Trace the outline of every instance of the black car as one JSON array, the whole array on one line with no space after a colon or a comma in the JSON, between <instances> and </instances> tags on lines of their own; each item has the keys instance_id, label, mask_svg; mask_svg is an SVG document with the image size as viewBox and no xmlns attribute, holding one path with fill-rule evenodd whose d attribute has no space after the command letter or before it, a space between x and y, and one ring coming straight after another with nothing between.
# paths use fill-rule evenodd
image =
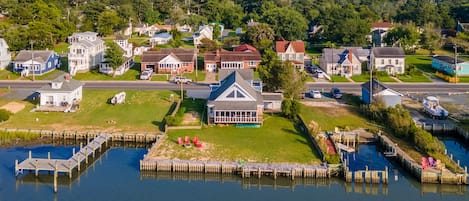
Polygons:
<instances>
[{"instance_id":1,"label":"black car","mask_svg":"<svg viewBox=\"0 0 469 201\"><path fill-rule=\"evenodd\" d=\"M331 96L336 99L341 99L343 95L342 92L337 88L335 87L331 89Z\"/></svg>"}]
</instances>

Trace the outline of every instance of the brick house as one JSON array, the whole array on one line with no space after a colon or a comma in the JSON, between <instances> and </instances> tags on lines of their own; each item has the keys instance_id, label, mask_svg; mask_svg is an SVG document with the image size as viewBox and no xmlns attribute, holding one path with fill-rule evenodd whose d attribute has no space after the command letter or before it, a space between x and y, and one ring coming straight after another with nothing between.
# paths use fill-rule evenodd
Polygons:
<instances>
[{"instance_id":1,"label":"brick house","mask_svg":"<svg viewBox=\"0 0 469 201\"><path fill-rule=\"evenodd\" d=\"M142 54L141 69L142 73L145 69L150 68L156 73L160 73L181 74L187 72L193 72L195 63L197 59L197 54L195 49L179 48L163 48L157 51L147 51Z\"/></svg>"},{"instance_id":2,"label":"brick house","mask_svg":"<svg viewBox=\"0 0 469 201\"><path fill-rule=\"evenodd\" d=\"M209 72L213 72L217 70L217 68L222 69L252 69L258 67L262 59L260 53L253 47L244 43L243 45L236 47L233 51L229 51L222 49L213 52L205 53L204 56L204 69Z\"/></svg>"}]
</instances>

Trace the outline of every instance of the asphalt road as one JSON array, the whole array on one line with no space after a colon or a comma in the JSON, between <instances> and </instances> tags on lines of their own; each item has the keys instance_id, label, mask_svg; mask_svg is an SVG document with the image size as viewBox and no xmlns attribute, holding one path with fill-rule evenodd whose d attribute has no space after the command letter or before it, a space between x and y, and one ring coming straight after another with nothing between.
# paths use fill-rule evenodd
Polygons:
<instances>
[{"instance_id":1,"label":"asphalt road","mask_svg":"<svg viewBox=\"0 0 469 201\"><path fill-rule=\"evenodd\" d=\"M435 94L452 94L469 93L469 83L460 83L456 84L444 83L385 83L392 89L404 94L426 93ZM85 85L84 86L85 89L110 89L133 90L181 90L181 85L168 82L135 81L84 81ZM359 94L361 91L360 83L308 83L306 86L307 91L312 89L328 91L333 87L338 87L342 91L348 93L354 93ZM37 89L48 83L50 81L0 81L0 88L25 89ZM183 90L209 90L208 84L202 83L195 83L187 85L183 85Z\"/></svg>"}]
</instances>

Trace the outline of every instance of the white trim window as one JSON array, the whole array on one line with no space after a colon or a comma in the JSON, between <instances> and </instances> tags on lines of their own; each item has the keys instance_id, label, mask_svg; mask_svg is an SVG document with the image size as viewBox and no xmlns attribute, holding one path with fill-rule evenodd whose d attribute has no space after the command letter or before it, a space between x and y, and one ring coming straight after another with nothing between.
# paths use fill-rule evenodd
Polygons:
<instances>
[{"instance_id":1,"label":"white trim window","mask_svg":"<svg viewBox=\"0 0 469 201\"><path fill-rule=\"evenodd\" d=\"M249 61L248 64L250 67L255 66L256 66L256 61Z\"/></svg>"}]
</instances>

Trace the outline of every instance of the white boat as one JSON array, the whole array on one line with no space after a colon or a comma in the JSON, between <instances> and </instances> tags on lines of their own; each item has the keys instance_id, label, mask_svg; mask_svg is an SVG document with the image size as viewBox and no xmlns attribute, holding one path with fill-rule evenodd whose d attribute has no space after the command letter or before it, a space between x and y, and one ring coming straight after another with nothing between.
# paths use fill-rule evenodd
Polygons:
<instances>
[{"instance_id":1,"label":"white boat","mask_svg":"<svg viewBox=\"0 0 469 201\"><path fill-rule=\"evenodd\" d=\"M443 119L448 117L448 111L442 107L439 103L439 99L433 96L427 96L423 101L423 106L425 113L429 114L432 118L438 118Z\"/></svg>"}]
</instances>

